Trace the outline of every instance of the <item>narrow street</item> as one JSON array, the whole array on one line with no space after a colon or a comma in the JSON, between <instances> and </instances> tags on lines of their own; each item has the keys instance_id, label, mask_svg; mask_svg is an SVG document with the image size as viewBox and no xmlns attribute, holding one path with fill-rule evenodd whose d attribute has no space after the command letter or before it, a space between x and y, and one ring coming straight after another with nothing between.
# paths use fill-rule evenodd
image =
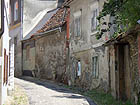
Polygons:
<instances>
[{"instance_id":1,"label":"narrow street","mask_svg":"<svg viewBox=\"0 0 140 105\"><path fill-rule=\"evenodd\" d=\"M15 78L15 84L18 85L19 85L24 88L27 95L29 99L29 104L32 105L96 105L89 99L85 98L85 97L78 94L75 94L73 93L69 90L57 85L53 83L44 82L37 80L34 79L30 77L26 77L26 81L25 78L23 77L24 79L19 79Z\"/></svg>"}]
</instances>

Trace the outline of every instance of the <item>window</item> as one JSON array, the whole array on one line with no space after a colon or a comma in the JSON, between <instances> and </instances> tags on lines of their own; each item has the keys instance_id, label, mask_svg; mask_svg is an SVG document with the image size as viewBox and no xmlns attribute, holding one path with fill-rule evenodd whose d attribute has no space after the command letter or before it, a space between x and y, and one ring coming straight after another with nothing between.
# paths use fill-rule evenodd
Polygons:
<instances>
[{"instance_id":1,"label":"window","mask_svg":"<svg viewBox=\"0 0 140 105\"><path fill-rule=\"evenodd\" d=\"M94 9L96 10L93 10L91 21L91 30L92 32L95 31L98 24L97 15L98 17L98 9Z\"/></svg>"},{"instance_id":2,"label":"window","mask_svg":"<svg viewBox=\"0 0 140 105\"><path fill-rule=\"evenodd\" d=\"M80 36L81 34L81 28L80 24L81 26L80 21L80 16L76 18L75 19L75 34L76 36Z\"/></svg>"},{"instance_id":3,"label":"window","mask_svg":"<svg viewBox=\"0 0 140 105\"><path fill-rule=\"evenodd\" d=\"M92 58L92 73L94 78L98 78L99 70L98 57L96 56Z\"/></svg>"},{"instance_id":4,"label":"window","mask_svg":"<svg viewBox=\"0 0 140 105\"><path fill-rule=\"evenodd\" d=\"M74 16L74 32L76 33L73 33L77 36L80 36L81 34L81 19L82 9L78 11L73 14Z\"/></svg>"},{"instance_id":5,"label":"window","mask_svg":"<svg viewBox=\"0 0 140 105\"><path fill-rule=\"evenodd\" d=\"M10 4L9 8L10 6L9 11L9 21L11 26L16 24L20 22L21 20L21 0L10 0Z\"/></svg>"},{"instance_id":6,"label":"window","mask_svg":"<svg viewBox=\"0 0 140 105\"><path fill-rule=\"evenodd\" d=\"M28 46L30 45L26 46L26 60L28 60L30 56L30 46Z\"/></svg>"},{"instance_id":7,"label":"window","mask_svg":"<svg viewBox=\"0 0 140 105\"><path fill-rule=\"evenodd\" d=\"M3 84L5 84L6 80L6 49L4 49L4 69L3 80Z\"/></svg>"},{"instance_id":8,"label":"window","mask_svg":"<svg viewBox=\"0 0 140 105\"><path fill-rule=\"evenodd\" d=\"M17 0L14 4L14 21L17 21L18 19L18 2Z\"/></svg>"},{"instance_id":9,"label":"window","mask_svg":"<svg viewBox=\"0 0 140 105\"><path fill-rule=\"evenodd\" d=\"M8 81L8 55L6 55L6 49L4 49L4 69L3 80L3 84L7 83L6 84L9 82Z\"/></svg>"},{"instance_id":10,"label":"window","mask_svg":"<svg viewBox=\"0 0 140 105\"><path fill-rule=\"evenodd\" d=\"M81 76L81 64L80 59L77 63L77 76Z\"/></svg>"}]
</instances>

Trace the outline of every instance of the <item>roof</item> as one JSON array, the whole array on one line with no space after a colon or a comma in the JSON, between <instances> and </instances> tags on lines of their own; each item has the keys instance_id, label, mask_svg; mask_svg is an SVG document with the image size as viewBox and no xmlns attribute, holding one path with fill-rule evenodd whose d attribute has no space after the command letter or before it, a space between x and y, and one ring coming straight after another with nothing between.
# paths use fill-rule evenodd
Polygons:
<instances>
[{"instance_id":1,"label":"roof","mask_svg":"<svg viewBox=\"0 0 140 105\"><path fill-rule=\"evenodd\" d=\"M70 13L69 10L70 12L69 8L63 8L65 7L61 8L58 8L56 12L57 13L55 13L51 16L49 20L47 20L45 24L41 27L40 26L40 30L39 28L36 32L33 33L35 34L31 34L26 37L21 41L23 41L33 38L34 36L38 36L39 34L43 35L40 33L43 33L54 29L62 26L66 23L68 14Z\"/></svg>"},{"instance_id":2,"label":"roof","mask_svg":"<svg viewBox=\"0 0 140 105\"><path fill-rule=\"evenodd\" d=\"M67 17L69 13L69 9L67 8L59 8L56 13L56 14L53 15L46 23L42 28L38 30L36 34L38 33L42 33L47 31L61 26L65 24L67 20Z\"/></svg>"},{"instance_id":3,"label":"roof","mask_svg":"<svg viewBox=\"0 0 140 105\"><path fill-rule=\"evenodd\" d=\"M49 20L53 15L54 14L56 13L58 9L55 9L51 11L48 11L45 15L38 23L29 33L25 36L23 40L29 39L32 35L45 25L45 22Z\"/></svg>"},{"instance_id":4,"label":"roof","mask_svg":"<svg viewBox=\"0 0 140 105\"><path fill-rule=\"evenodd\" d=\"M64 1L63 6L69 6L69 4L73 1L75 0L65 0L65 3Z\"/></svg>"},{"instance_id":5,"label":"roof","mask_svg":"<svg viewBox=\"0 0 140 105\"><path fill-rule=\"evenodd\" d=\"M120 34L116 37L109 40L105 43L106 46L112 44L117 43L121 41L121 39L123 39L129 36L137 35L138 32L140 32L140 25L138 25L134 28L129 29L127 32L124 32Z\"/></svg>"},{"instance_id":6,"label":"roof","mask_svg":"<svg viewBox=\"0 0 140 105\"><path fill-rule=\"evenodd\" d=\"M29 34L40 21L41 19L42 21L42 19L48 11L52 10L57 8L57 0L24 0L24 4L23 17L23 36L25 36Z\"/></svg>"}]
</instances>

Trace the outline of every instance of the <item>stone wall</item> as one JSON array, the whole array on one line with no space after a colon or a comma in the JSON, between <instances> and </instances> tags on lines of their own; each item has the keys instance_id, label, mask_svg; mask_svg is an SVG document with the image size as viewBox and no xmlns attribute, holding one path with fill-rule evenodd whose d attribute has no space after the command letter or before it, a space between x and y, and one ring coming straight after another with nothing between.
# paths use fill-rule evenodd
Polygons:
<instances>
[{"instance_id":1,"label":"stone wall","mask_svg":"<svg viewBox=\"0 0 140 105\"><path fill-rule=\"evenodd\" d=\"M140 97L140 77L138 71L138 35L135 33L131 33L131 35L129 35L121 39L120 42L124 42L129 44L130 54L130 58L128 67L129 65L130 69L130 74L126 73L125 76L126 84L130 85L130 98L136 105ZM113 96L115 97L117 96L116 92L118 87L116 87L116 78L118 78L114 76L116 76L115 73L116 72L115 63L116 59L115 58L115 50L114 45L110 45L109 48L109 54L110 58L109 63L110 63L110 67L111 85L110 83L111 87L111 91ZM129 82L128 80L130 80L130 84Z\"/></svg>"},{"instance_id":2,"label":"stone wall","mask_svg":"<svg viewBox=\"0 0 140 105\"><path fill-rule=\"evenodd\" d=\"M35 66L36 70L35 73L38 78L48 79L51 80L55 80L59 82L64 82L64 78L66 81L66 74L65 76L66 70L66 60L65 47L65 43L66 31L63 30L62 32L56 31L51 32L46 34L42 37L36 40L35 45L36 46L35 51L36 52L35 57Z\"/></svg>"}]
</instances>

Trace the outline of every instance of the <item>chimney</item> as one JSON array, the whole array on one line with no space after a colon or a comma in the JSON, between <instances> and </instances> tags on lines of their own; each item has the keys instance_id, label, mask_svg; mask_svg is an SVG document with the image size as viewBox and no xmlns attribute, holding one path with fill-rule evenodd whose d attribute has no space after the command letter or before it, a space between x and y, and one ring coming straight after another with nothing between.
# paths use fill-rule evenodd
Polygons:
<instances>
[{"instance_id":1,"label":"chimney","mask_svg":"<svg viewBox=\"0 0 140 105\"><path fill-rule=\"evenodd\" d=\"M65 0L58 0L58 4L57 7L60 8Z\"/></svg>"}]
</instances>

